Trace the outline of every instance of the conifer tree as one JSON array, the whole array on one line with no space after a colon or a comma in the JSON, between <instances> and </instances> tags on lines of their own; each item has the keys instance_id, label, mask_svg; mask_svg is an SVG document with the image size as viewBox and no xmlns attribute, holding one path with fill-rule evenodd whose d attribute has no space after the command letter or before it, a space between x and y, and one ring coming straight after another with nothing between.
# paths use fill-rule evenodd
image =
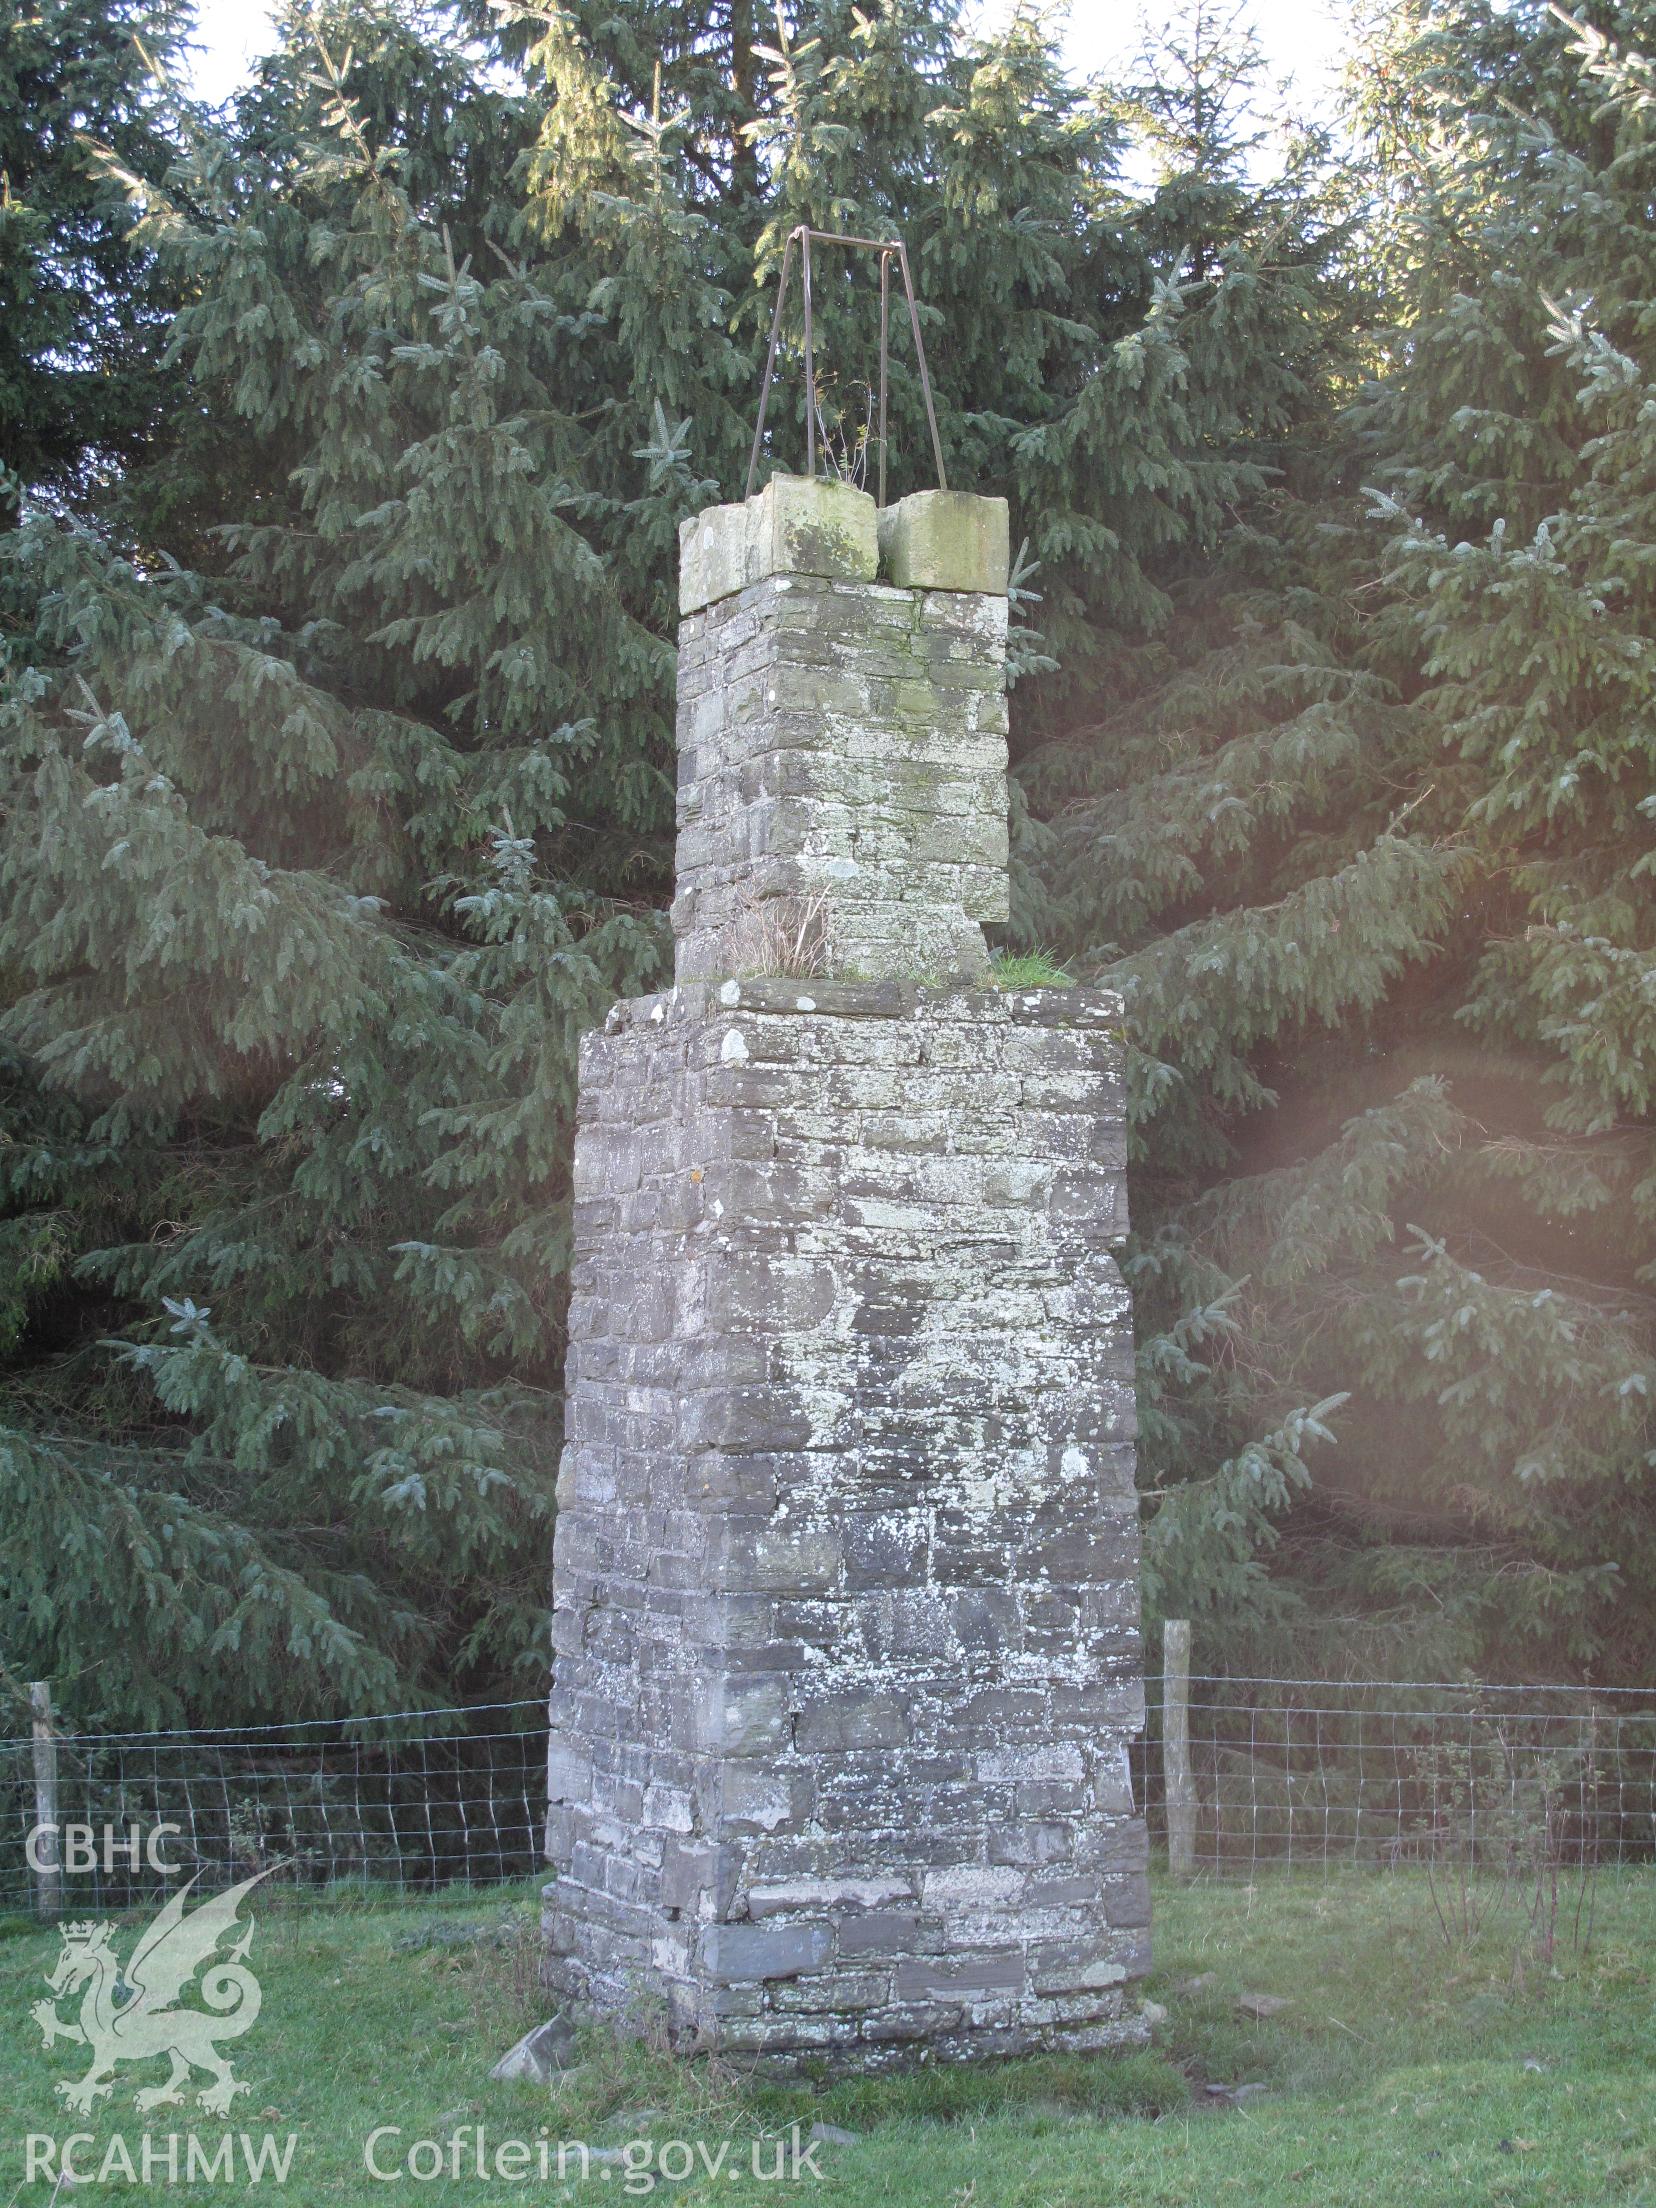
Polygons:
<instances>
[{"instance_id":1,"label":"conifer tree","mask_svg":"<svg viewBox=\"0 0 1656 2208\"><path fill-rule=\"evenodd\" d=\"M664 491L591 479L587 392L569 396L570 317L516 250L508 176L534 133L538 102L494 87L458 39L415 35L395 12L349 7L314 29L296 16L232 140L205 133L146 227L195 293L176 329L211 438L234 422L261 459L219 575L176 568L90 531L24 530L13 563L38 607L37 655L8 689L4 960L16 983L5 1027L14 1370L1 1490L7 1658L127 1717L287 1715L536 1678L542 1666L574 1035L659 971L672 659L601 546L630 490L647 513Z\"/></svg>"},{"instance_id":2,"label":"conifer tree","mask_svg":"<svg viewBox=\"0 0 1656 2208\"><path fill-rule=\"evenodd\" d=\"M1331 1621L1349 1660L1368 1664L1637 1674L1650 1658L1648 1612L1629 1592L1650 1582L1651 1312L1641 1268L1650 1180L1640 1001L1650 906L1638 896L1651 739L1639 593L1652 517L1642 506L1651 107L1644 62L1539 8L1397 9L1365 74L1366 286L1348 305L1268 484L1220 533L1213 556L1170 584L1174 618L1151 646L1122 644L1110 719L1029 762L1051 903L1034 918L1128 992L1140 1164L1135 1248L1152 1596L1221 1618L1240 1655L1251 1623L1279 1671L1327 1661ZM1361 403L1335 409L1366 366Z\"/></svg>"},{"instance_id":3,"label":"conifer tree","mask_svg":"<svg viewBox=\"0 0 1656 2208\"><path fill-rule=\"evenodd\" d=\"M1648 662L1656 596L1656 371L1650 195L1656 176L1656 79L1644 11L1627 7L1490 9L1478 0L1424 24L1405 11L1402 81L1419 107L1424 158L1400 148L1398 257L1413 273L1410 339L1364 410L1390 606L1387 641L1418 673L1416 754L1430 765L1418 807L1423 824L1465 849L1452 1014L1472 1059L1450 1093L1462 1116L1452 1196L1396 1292L1396 1317L1372 1362L1376 1383L1432 1408L1460 1480L1467 1537L1490 1552L1502 1617L1583 1662L1646 1678L1656 1641L1645 1595L1655 1577L1656 1323L1653 995L1656 979L1649 788L1656 761L1656 694Z\"/></svg>"},{"instance_id":4,"label":"conifer tree","mask_svg":"<svg viewBox=\"0 0 1656 2208\"><path fill-rule=\"evenodd\" d=\"M169 0L0 0L0 470L0 525L14 521L22 493L59 501L79 496L136 454L157 429L167 396L159 363L160 337L176 297L157 263L133 244L134 213L112 161L133 177L158 180L172 154L165 90L154 77L178 52L181 10Z\"/></svg>"},{"instance_id":5,"label":"conifer tree","mask_svg":"<svg viewBox=\"0 0 1656 2208\"><path fill-rule=\"evenodd\" d=\"M0 1639L15 1674L52 1673L83 1705L142 1719L278 1715L488 1690L541 1672L576 1033L663 974L671 831L673 585L677 522L716 495L739 495L781 237L803 219L907 236L931 330L942 437L957 480L1008 491L1047 568L1049 627L1075 644L1149 595L1142 560L1228 478L1206 450L1214 390L1192 407L1187 354L1141 327L1156 275L1113 174L1119 135L1095 97L1069 89L1033 10L975 44L944 0L795 10L731 77L745 18L640 5L508 21L492 64L471 14L414 19L370 0L292 13L281 46L225 128L197 127L139 233L183 290L174 354L190 388L160 467L134 469L91 525L22 531L7 586L34 613L6 691L4 1231L11 1245ZM825 367L851 379L874 293L866 272L824 296ZM896 490L931 478L913 361L898 352ZM770 465L791 465L804 397L792 352ZM83 1690L75 1651L102 1652Z\"/></svg>"},{"instance_id":6,"label":"conifer tree","mask_svg":"<svg viewBox=\"0 0 1656 2208\"><path fill-rule=\"evenodd\" d=\"M1068 84L1038 8L978 36L950 0L803 0L762 21L745 0L575 0L552 11L303 7L233 115L192 126L164 184L128 160L147 212L125 248L179 298L164 419L73 525L34 519L5 548L9 664L0 703L0 1677L51 1674L85 1718L245 1720L539 1684L554 1473L575 1036L666 971L676 527L709 499L740 495L783 240L799 222L908 241L951 480L1010 498L1019 562L1016 932L1125 989L1131 1019L1141 1398L1152 1598L1267 1634L1278 1669L1332 1618L1362 1660L1631 1667L1649 1656L1625 1591L1649 1566L1648 829L1650 86L1630 19L1396 0L1365 82L1362 160L1342 172L1314 133L1258 143L1258 54L1199 5L1125 94ZM875 349L872 270L823 256L818 390L806 393L790 314L765 468L799 466L812 403L854 467ZM920 385L898 321L891 490L932 480ZM1129 132L1156 168L1148 193L1122 181Z\"/></svg>"}]
</instances>

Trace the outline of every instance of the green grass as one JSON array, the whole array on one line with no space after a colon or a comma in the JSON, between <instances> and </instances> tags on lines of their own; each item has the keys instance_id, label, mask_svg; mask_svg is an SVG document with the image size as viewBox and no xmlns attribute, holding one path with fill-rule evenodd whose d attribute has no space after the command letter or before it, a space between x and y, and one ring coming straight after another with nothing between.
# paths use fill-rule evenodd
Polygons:
<instances>
[{"instance_id":1,"label":"green grass","mask_svg":"<svg viewBox=\"0 0 1656 2208\"><path fill-rule=\"evenodd\" d=\"M1076 986L1073 976L1066 971L1045 951L1038 950L1025 954L999 953L991 961L991 984L1002 990L1057 988L1067 989Z\"/></svg>"},{"instance_id":2,"label":"green grass","mask_svg":"<svg viewBox=\"0 0 1656 2208\"><path fill-rule=\"evenodd\" d=\"M533 1894L396 1906L343 1897L328 1907L265 1905L251 1952L266 1998L256 2029L230 2052L251 2086L230 2128L298 2135L290 2182L250 2194L302 2204L630 2199L645 2188L619 2161L596 2166L586 2182L372 2181L362 2167L363 2140L375 2125L400 2124L408 2141L485 2123L491 2138L678 2141L733 2142L719 2176L661 2183L656 2196L700 2204L816 2197L850 2208L1408 2208L1656 2208L1656 1872L1601 1877L1590 1939L1574 1944L1567 1915L1550 1965L1537 1956L1514 1902L1471 1944L1447 1947L1416 1872L1157 1892L1156 1975L1145 1990L1170 2011L1155 2050L1118 2058L1066 2058L784 2086L589 2033L582 2073L558 2092L489 2082L488 2063L537 2014ZM78 2047L43 2051L28 2012L58 1943L29 1927L0 1938L0 2045L7 2088L0 2203L48 2201L47 2184L21 2185L23 2133L93 2130L100 2141L189 2128L190 2110L135 2114L130 2090L160 2072L128 2073L94 2120L74 2119L53 2099L53 2079L76 2075ZM823 2182L780 2185L724 2175L732 2158L746 2171L753 2142L820 2120L862 2135L818 2150ZM1290 2005L1263 2024L1238 2015L1242 1992L1282 1995ZM74 2200L131 2199L132 2186L75 2186ZM1207 2084L1264 2086L1239 2104L1217 2104ZM211 2144L224 2127L214 2118L197 2126ZM142 1919L117 1933L123 1953Z\"/></svg>"}]
</instances>

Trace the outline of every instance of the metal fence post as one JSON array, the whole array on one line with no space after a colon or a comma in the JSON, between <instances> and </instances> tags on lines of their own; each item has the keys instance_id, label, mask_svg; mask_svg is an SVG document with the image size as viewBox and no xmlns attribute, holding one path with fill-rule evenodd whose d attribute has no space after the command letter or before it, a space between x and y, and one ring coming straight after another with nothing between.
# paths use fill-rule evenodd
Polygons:
<instances>
[{"instance_id":1,"label":"metal fence post","mask_svg":"<svg viewBox=\"0 0 1656 2208\"><path fill-rule=\"evenodd\" d=\"M32 1854L37 1886L37 1910L42 1919L53 1920L60 1914L62 1897L60 1837L58 1807L58 1759L49 1681L31 1683L32 1743L36 1830Z\"/></svg>"},{"instance_id":2,"label":"metal fence post","mask_svg":"<svg viewBox=\"0 0 1656 2208\"><path fill-rule=\"evenodd\" d=\"M1189 1619L1169 1619L1164 1622L1163 1743L1163 1774L1170 1871L1175 1878L1188 1879L1194 1875L1197 1805L1190 1760L1189 1703L1191 1628Z\"/></svg>"}]
</instances>

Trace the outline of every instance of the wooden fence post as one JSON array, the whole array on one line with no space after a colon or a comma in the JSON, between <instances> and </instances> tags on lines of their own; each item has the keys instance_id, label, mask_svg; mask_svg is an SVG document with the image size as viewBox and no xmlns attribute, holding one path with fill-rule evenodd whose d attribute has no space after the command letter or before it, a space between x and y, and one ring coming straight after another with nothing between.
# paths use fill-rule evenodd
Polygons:
<instances>
[{"instance_id":1,"label":"wooden fence post","mask_svg":"<svg viewBox=\"0 0 1656 2208\"><path fill-rule=\"evenodd\" d=\"M1163 1741L1163 1775L1170 1872L1178 1880L1194 1876L1197 1811L1197 1802L1190 1761L1189 1702L1191 1628L1189 1619L1169 1619L1164 1622Z\"/></svg>"},{"instance_id":2,"label":"wooden fence post","mask_svg":"<svg viewBox=\"0 0 1656 2208\"><path fill-rule=\"evenodd\" d=\"M42 1919L53 1920L60 1914L62 1898L61 1845L58 1810L58 1761L49 1682L38 1681L31 1683L32 1743L36 1830L31 1855L37 1883L37 1910Z\"/></svg>"}]
</instances>

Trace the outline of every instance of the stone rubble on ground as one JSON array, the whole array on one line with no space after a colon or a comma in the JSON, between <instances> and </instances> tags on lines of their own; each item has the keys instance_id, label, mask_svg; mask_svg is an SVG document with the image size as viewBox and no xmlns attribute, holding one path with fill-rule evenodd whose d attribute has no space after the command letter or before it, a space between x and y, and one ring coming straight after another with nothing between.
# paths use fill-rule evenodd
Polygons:
<instances>
[{"instance_id":1,"label":"stone rubble on ground","mask_svg":"<svg viewBox=\"0 0 1656 2208\"><path fill-rule=\"evenodd\" d=\"M1288 2008L1290 2004L1287 1998L1263 1993L1244 1993L1236 2001L1236 2007L1242 2015L1256 2021L1266 2020Z\"/></svg>"},{"instance_id":2,"label":"stone rubble on ground","mask_svg":"<svg viewBox=\"0 0 1656 2208\"><path fill-rule=\"evenodd\" d=\"M489 2074L496 2080L524 2080L544 2084L555 2082L571 2074L572 2066L569 2060L575 2041L574 2028L568 2019L560 2015L538 2025L522 2036L494 2065Z\"/></svg>"}]
</instances>

